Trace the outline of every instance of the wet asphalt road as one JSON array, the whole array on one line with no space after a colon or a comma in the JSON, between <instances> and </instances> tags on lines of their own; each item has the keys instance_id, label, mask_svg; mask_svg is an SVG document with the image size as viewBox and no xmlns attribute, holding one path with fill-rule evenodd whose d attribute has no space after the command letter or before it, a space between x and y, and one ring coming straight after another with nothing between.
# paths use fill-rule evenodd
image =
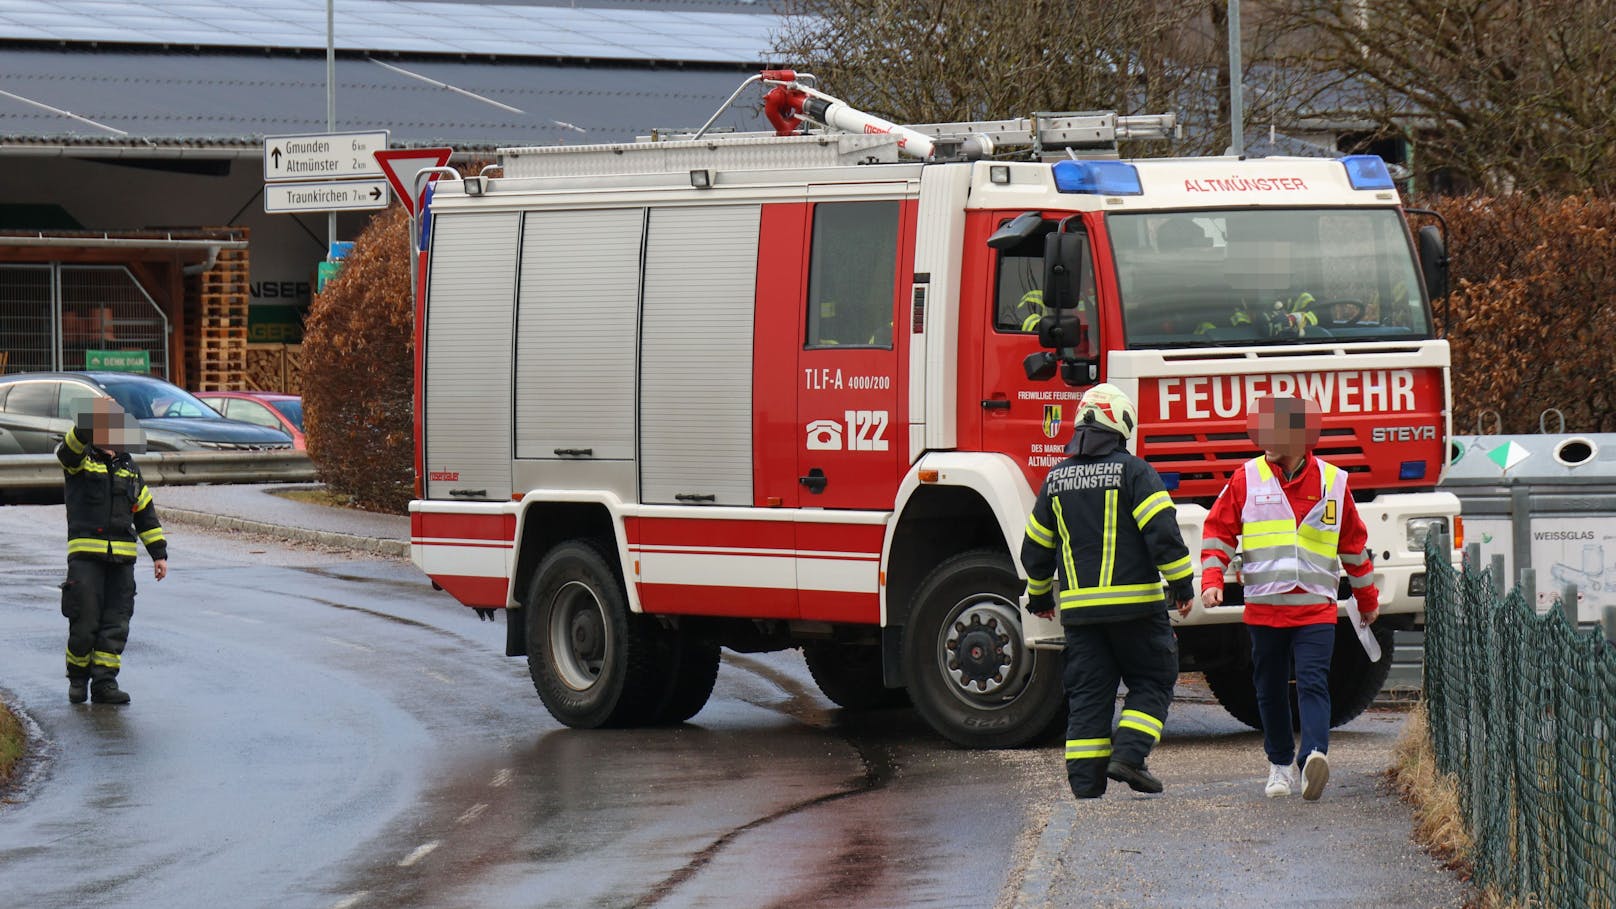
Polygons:
<instances>
[{"instance_id":1,"label":"wet asphalt road","mask_svg":"<svg viewBox=\"0 0 1616 909\"><path fill-rule=\"evenodd\" d=\"M562 728L543 711L520 661L503 657L504 624L479 622L406 564L171 526L171 576L157 584L142 558L134 627L121 678L135 699L129 708L68 705L62 676L61 507L0 507L0 689L37 725L42 751L0 809L0 905L201 907L898 906L1459 906L1460 886L1407 843L1408 811L1376 789L1401 717L1377 713L1337 734L1337 775L1325 802L1262 800L1257 738L1207 703L1176 703L1154 764L1170 782L1168 796L1147 800L1123 791L1078 807L1066 797L1058 749L966 753L943 745L906 710L849 715L819 696L797 654L726 655L713 699L691 724L675 729L578 731Z\"/></svg>"}]
</instances>

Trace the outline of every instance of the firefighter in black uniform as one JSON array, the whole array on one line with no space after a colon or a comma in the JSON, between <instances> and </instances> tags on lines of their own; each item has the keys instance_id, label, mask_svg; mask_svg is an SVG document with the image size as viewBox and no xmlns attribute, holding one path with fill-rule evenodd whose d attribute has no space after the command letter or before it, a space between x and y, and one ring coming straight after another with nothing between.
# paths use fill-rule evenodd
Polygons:
<instances>
[{"instance_id":1,"label":"firefighter in black uniform","mask_svg":"<svg viewBox=\"0 0 1616 909\"><path fill-rule=\"evenodd\" d=\"M1138 422L1134 405L1118 387L1101 383L1080 398L1067 459L1050 471L1028 520L1021 558L1028 577L1029 612L1051 618L1057 606L1056 578L1059 582L1058 606L1065 633L1064 684L1069 706L1065 762L1072 792L1078 799L1102 796L1109 778L1124 782L1137 792L1160 793L1163 785L1146 767L1145 759L1160 737L1178 672L1176 639L1167 614L1162 580L1181 615L1188 613L1194 594L1191 558L1177 525L1175 506L1154 469L1123 447ZM1127 695L1113 732L1113 716L1119 680L1126 684Z\"/></svg>"},{"instance_id":2,"label":"firefighter in black uniform","mask_svg":"<svg viewBox=\"0 0 1616 909\"><path fill-rule=\"evenodd\" d=\"M153 560L156 581L167 575L166 542L150 493L130 457L130 450L144 450L144 437L138 425L110 399L96 399L55 450L65 472L65 496L68 530L68 576L63 585L62 612L69 621L66 661L69 701L127 705L131 698L116 682L129 630L135 594L136 535Z\"/></svg>"}]
</instances>

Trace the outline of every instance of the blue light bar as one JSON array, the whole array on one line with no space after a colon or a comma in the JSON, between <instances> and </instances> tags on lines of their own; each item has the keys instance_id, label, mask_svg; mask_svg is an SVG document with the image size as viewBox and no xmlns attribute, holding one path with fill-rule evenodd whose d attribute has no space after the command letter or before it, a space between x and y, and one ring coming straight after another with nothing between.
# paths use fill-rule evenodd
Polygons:
<instances>
[{"instance_id":1,"label":"blue light bar","mask_svg":"<svg viewBox=\"0 0 1616 909\"><path fill-rule=\"evenodd\" d=\"M420 204L420 211L418 217L420 230L417 250L429 250L432 228L432 214L431 207L434 195L435 181L429 181L422 194Z\"/></svg>"},{"instance_id":2,"label":"blue light bar","mask_svg":"<svg viewBox=\"0 0 1616 909\"><path fill-rule=\"evenodd\" d=\"M1349 155L1340 159L1346 169L1352 188L1359 190L1394 190L1395 186L1385 162L1377 155Z\"/></svg>"},{"instance_id":3,"label":"blue light bar","mask_svg":"<svg viewBox=\"0 0 1616 909\"><path fill-rule=\"evenodd\" d=\"M1132 165L1122 161L1102 160L1083 161L1063 160L1053 164L1054 182L1059 192L1107 195L1142 195L1143 191L1137 169Z\"/></svg>"},{"instance_id":4,"label":"blue light bar","mask_svg":"<svg viewBox=\"0 0 1616 909\"><path fill-rule=\"evenodd\" d=\"M1418 461L1405 461L1400 463L1399 479L1405 480L1425 479L1427 463L1423 460Z\"/></svg>"},{"instance_id":5,"label":"blue light bar","mask_svg":"<svg viewBox=\"0 0 1616 909\"><path fill-rule=\"evenodd\" d=\"M1159 474L1166 490L1171 491L1176 490L1180 484L1180 473L1172 472L1174 473L1163 473Z\"/></svg>"}]
</instances>

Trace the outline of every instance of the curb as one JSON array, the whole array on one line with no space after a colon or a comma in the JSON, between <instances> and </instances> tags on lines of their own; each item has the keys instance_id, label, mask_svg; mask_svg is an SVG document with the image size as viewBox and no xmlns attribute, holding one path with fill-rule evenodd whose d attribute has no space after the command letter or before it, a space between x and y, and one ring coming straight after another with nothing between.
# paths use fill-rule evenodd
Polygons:
<instances>
[{"instance_id":1,"label":"curb","mask_svg":"<svg viewBox=\"0 0 1616 909\"><path fill-rule=\"evenodd\" d=\"M1029 909L1053 905L1049 893L1055 872L1072 841L1077 821L1076 805L1071 797L1067 796L1058 800L1045 825L1012 904L1013 909Z\"/></svg>"},{"instance_id":2,"label":"curb","mask_svg":"<svg viewBox=\"0 0 1616 909\"><path fill-rule=\"evenodd\" d=\"M408 541L286 526L228 516L163 506L160 513L165 520L171 518L177 523L216 529L255 533L276 538L407 559L410 555L410 545Z\"/></svg>"}]
</instances>

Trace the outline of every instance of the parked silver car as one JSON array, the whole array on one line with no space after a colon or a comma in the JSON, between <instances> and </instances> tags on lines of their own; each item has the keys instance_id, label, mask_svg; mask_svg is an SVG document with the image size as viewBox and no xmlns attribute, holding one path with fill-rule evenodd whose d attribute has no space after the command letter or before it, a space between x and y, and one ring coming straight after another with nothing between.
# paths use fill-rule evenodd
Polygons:
<instances>
[{"instance_id":1,"label":"parked silver car","mask_svg":"<svg viewBox=\"0 0 1616 909\"><path fill-rule=\"evenodd\" d=\"M114 372L40 372L0 376L0 454L50 454L72 426L75 414L94 397L111 397L138 420L146 435L148 451L204 450L233 451L290 450L293 446L291 436L279 430L226 418L184 390L164 380L144 375Z\"/></svg>"}]
</instances>

